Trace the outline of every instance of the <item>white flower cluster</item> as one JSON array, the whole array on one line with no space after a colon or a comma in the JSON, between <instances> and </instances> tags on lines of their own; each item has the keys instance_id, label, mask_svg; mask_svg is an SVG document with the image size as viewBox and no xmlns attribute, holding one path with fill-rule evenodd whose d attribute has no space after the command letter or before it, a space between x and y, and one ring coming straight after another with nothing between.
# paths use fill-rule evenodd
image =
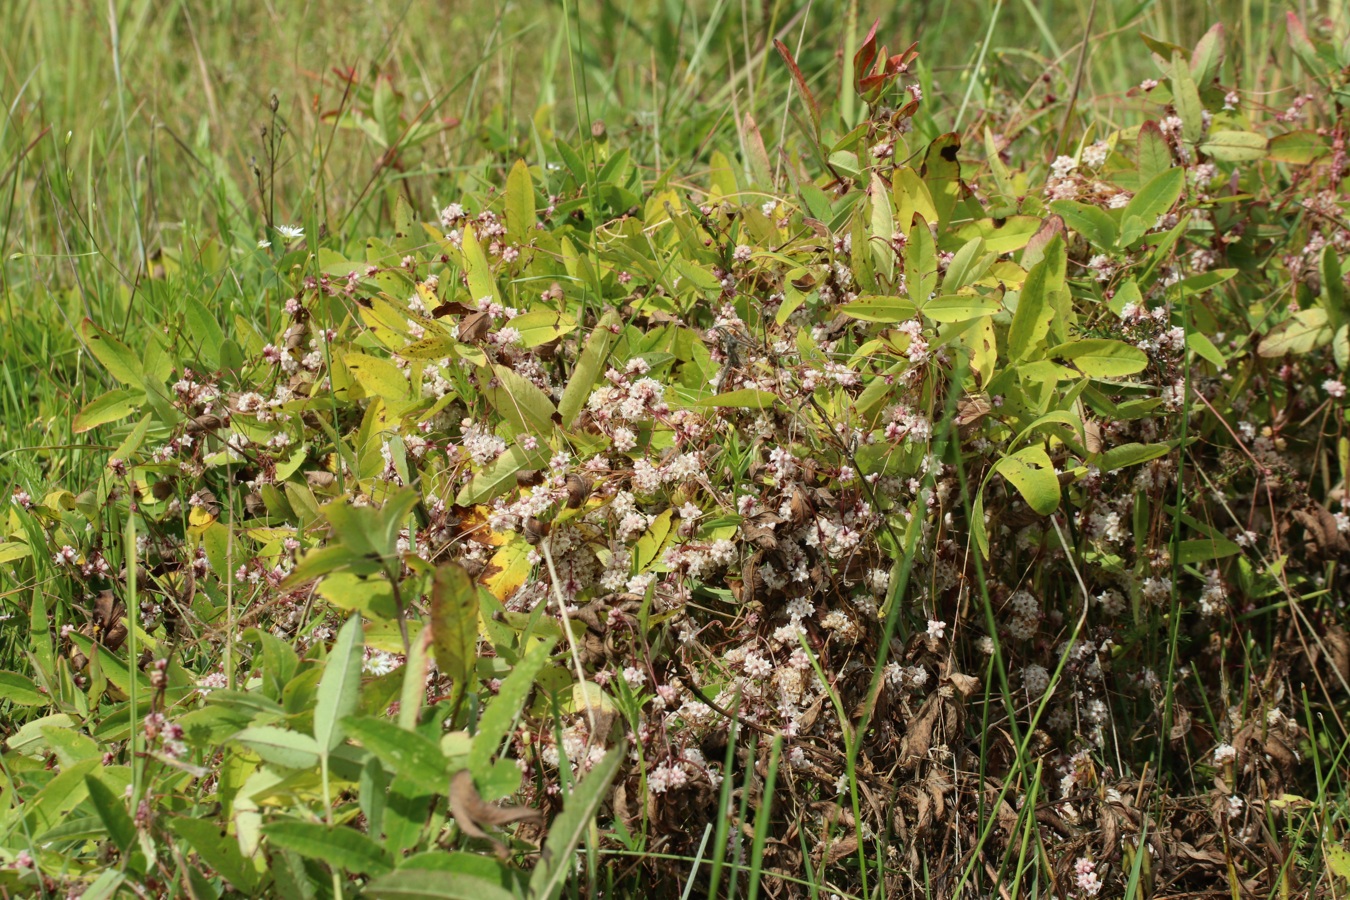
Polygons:
<instances>
[{"instance_id":1,"label":"white flower cluster","mask_svg":"<svg viewBox=\"0 0 1350 900\"><path fill-rule=\"evenodd\" d=\"M1027 590L1018 590L1008 598L1007 605L1012 615L1007 627L1010 634L1015 638L1021 640L1028 640L1033 637L1038 629L1041 616L1041 606L1036 597Z\"/></svg>"}]
</instances>

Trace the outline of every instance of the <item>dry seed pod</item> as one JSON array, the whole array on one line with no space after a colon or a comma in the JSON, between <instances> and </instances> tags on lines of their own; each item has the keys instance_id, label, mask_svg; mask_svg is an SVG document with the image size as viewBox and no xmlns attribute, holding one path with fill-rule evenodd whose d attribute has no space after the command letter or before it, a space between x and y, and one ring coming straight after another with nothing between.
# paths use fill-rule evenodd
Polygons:
<instances>
[{"instance_id":1,"label":"dry seed pod","mask_svg":"<svg viewBox=\"0 0 1350 900\"><path fill-rule=\"evenodd\" d=\"M550 529L549 523L540 520L534 517L530 517L525 523L523 528L523 532L526 542L532 545L537 545L548 536Z\"/></svg>"},{"instance_id":2,"label":"dry seed pod","mask_svg":"<svg viewBox=\"0 0 1350 900\"><path fill-rule=\"evenodd\" d=\"M190 435L195 435L210 431L214 431L220 428L224 425L224 420L220 417L215 415L205 414L189 420L186 425L185 430Z\"/></svg>"},{"instance_id":3,"label":"dry seed pod","mask_svg":"<svg viewBox=\"0 0 1350 900\"><path fill-rule=\"evenodd\" d=\"M256 517L266 514L266 505L260 493L253 492L246 495L244 499L245 510L248 515Z\"/></svg>"},{"instance_id":4,"label":"dry seed pod","mask_svg":"<svg viewBox=\"0 0 1350 900\"><path fill-rule=\"evenodd\" d=\"M190 506L202 508L205 512L212 516L218 515L220 510L220 505L214 493L207 489L200 489L192 495L189 501Z\"/></svg>"},{"instance_id":5,"label":"dry seed pod","mask_svg":"<svg viewBox=\"0 0 1350 900\"><path fill-rule=\"evenodd\" d=\"M593 481L590 477L573 473L566 477L565 484L567 495L566 507L572 509L576 509L582 506L589 497L593 489Z\"/></svg>"},{"instance_id":6,"label":"dry seed pod","mask_svg":"<svg viewBox=\"0 0 1350 900\"><path fill-rule=\"evenodd\" d=\"M458 329L458 337L460 341L467 343L473 343L481 340L486 337L492 326L491 314L486 311L480 311L462 317Z\"/></svg>"},{"instance_id":7,"label":"dry seed pod","mask_svg":"<svg viewBox=\"0 0 1350 900\"><path fill-rule=\"evenodd\" d=\"M516 473L515 478L518 486L523 487L530 487L540 484L544 479L543 473L539 470L531 469L523 469Z\"/></svg>"},{"instance_id":8,"label":"dry seed pod","mask_svg":"<svg viewBox=\"0 0 1350 900\"><path fill-rule=\"evenodd\" d=\"M811 517L813 511L811 503L805 491L799 486L794 486L789 505L792 523L794 527L799 527Z\"/></svg>"},{"instance_id":9,"label":"dry seed pod","mask_svg":"<svg viewBox=\"0 0 1350 900\"><path fill-rule=\"evenodd\" d=\"M293 350L301 348L303 346L307 332L306 326L300 323L296 323L288 328L284 334L284 347L288 350Z\"/></svg>"}]
</instances>

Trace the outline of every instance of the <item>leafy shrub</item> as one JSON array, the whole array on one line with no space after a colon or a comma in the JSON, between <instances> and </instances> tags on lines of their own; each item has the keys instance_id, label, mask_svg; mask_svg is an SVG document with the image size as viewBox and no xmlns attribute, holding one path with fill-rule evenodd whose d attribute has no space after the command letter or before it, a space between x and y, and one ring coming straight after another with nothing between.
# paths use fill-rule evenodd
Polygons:
<instances>
[{"instance_id":1,"label":"leafy shrub","mask_svg":"<svg viewBox=\"0 0 1350 900\"><path fill-rule=\"evenodd\" d=\"M1250 891L1301 878L1313 851L1307 796L1326 793L1350 668L1338 563L1346 553L1347 253L1344 49L1296 44L1325 90L1272 117L1223 85L1218 31L1192 51L1151 42L1163 77L1138 89L1154 116L1044 160L988 127L974 147L912 127L924 94L907 73L914 52L891 56L870 35L854 61L865 124L833 137L803 80L802 152L773 161L750 121L738 163L715 151L703 186L643 174L602 132L539 168L516 163L499 190L459 198L428 225L401 204L394 233L356 242L279 228L252 263L275 267L272 332L189 299L181 331L128 342L86 319L83 343L119 385L80 410L76 426L115 446L97 483L16 490L1 551L11 600L28 624L22 671L2 675L15 728L6 741L5 891L87 885L86 896L139 893L557 897L587 843L582 875L592 893L627 885L597 854L631 854L674 892L696 858L700 892L772 873L783 892L802 892L801 879L860 895L955 894L1001 865L1014 890L1029 860L1063 893L1190 892L1241 879ZM1273 871L1259 840L1295 864Z\"/></svg>"}]
</instances>

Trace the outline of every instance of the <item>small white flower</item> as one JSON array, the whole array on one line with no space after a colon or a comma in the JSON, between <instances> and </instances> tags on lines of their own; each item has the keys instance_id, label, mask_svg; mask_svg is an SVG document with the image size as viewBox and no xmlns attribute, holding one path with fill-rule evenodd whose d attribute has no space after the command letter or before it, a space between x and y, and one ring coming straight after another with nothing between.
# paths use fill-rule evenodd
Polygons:
<instances>
[{"instance_id":1,"label":"small white flower","mask_svg":"<svg viewBox=\"0 0 1350 900\"><path fill-rule=\"evenodd\" d=\"M1084 164L1090 167L1095 168L1099 167L1105 163L1109 155L1110 149L1109 145L1103 141L1098 141L1085 148L1082 153L1082 160Z\"/></svg>"},{"instance_id":2,"label":"small white flower","mask_svg":"<svg viewBox=\"0 0 1350 900\"><path fill-rule=\"evenodd\" d=\"M304 236L304 231L302 227L283 225L279 225L275 227L276 232L283 238L287 240L294 240Z\"/></svg>"},{"instance_id":3,"label":"small white flower","mask_svg":"<svg viewBox=\"0 0 1350 900\"><path fill-rule=\"evenodd\" d=\"M1216 765L1223 765L1235 760L1237 754L1236 750L1232 745L1225 743L1221 743L1214 749L1214 761Z\"/></svg>"},{"instance_id":4,"label":"small white flower","mask_svg":"<svg viewBox=\"0 0 1350 900\"><path fill-rule=\"evenodd\" d=\"M1077 163L1072 157L1066 156L1058 156L1051 165L1053 177L1060 179L1064 178L1077 167Z\"/></svg>"},{"instance_id":5,"label":"small white flower","mask_svg":"<svg viewBox=\"0 0 1350 900\"><path fill-rule=\"evenodd\" d=\"M266 249L271 247L271 242L266 239L262 239L258 241L257 246L260 249Z\"/></svg>"},{"instance_id":6,"label":"small white flower","mask_svg":"<svg viewBox=\"0 0 1350 900\"><path fill-rule=\"evenodd\" d=\"M941 620L929 619L928 621L927 634L932 638L936 640L942 640L945 634L946 622Z\"/></svg>"}]
</instances>

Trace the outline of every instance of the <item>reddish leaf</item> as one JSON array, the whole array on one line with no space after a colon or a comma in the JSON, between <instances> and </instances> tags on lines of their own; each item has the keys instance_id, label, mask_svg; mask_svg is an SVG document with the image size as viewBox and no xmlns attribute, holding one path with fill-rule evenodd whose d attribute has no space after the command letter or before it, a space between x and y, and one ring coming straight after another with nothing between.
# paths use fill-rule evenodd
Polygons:
<instances>
[{"instance_id":1,"label":"reddish leaf","mask_svg":"<svg viewBox=\"0 0 1350 900\"><path fill-rule=\"evenodd\" d=\"M854 90L860 95L866 93L865 83L868 79L868 75L878 55L875 36L879 25L879 19L875 19L865 39L855 54L853 62Z\"/></svg>"},{"instance_id":2,"label":"reddish leaf","mask_svg":"<svg viewBox=\"0 0 1350 900\"><path fill-rule=\"evenodd\" d=\"M795 82L807 101L812 115L812 120L818 132L820 126L821 114L816 100L810 90L803 75L791 53L781 40L775 39L774 43L777 50L787 64Z\"/></svg>"}]
</instances>

